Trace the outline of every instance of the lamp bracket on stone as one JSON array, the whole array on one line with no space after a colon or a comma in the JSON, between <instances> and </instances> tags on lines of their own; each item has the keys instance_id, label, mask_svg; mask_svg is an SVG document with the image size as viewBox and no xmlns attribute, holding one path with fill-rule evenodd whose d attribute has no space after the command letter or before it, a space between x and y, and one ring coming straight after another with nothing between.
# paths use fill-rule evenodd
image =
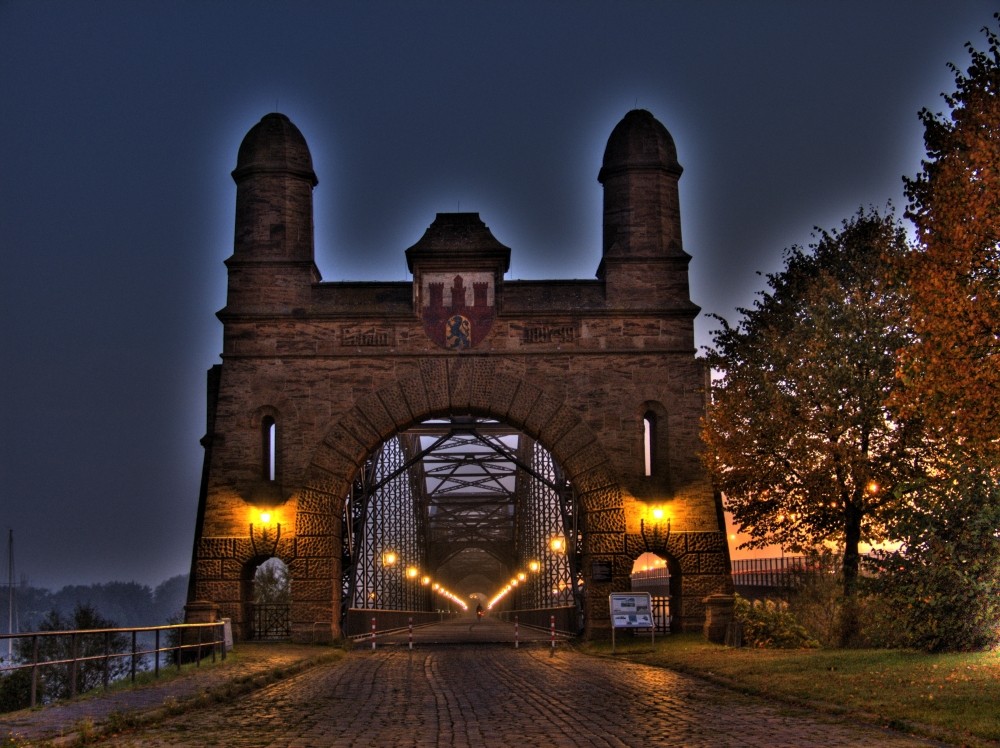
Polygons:
<instances>
[{"instance_id":1,"label":"lamp bracket on stone","mask_svg":"<svg viewBox=\"0 0 1000 748\"><path fill-rule=\"evenodd\" d=\"M640 521L640 534L643 540L644 547L647 552L656 552L665 550L669 541L671 530L671 523L668 517L665 522L655 520L651 522L648 531L646 522L643 517Z\"/></svg>"},{"instance_id":2,"label":"lamp bracket on stone","mask_svg":"<svg viewBox=\"0 0 1000 748\"><path fill-rule=\"evenodd\" d=\"M249 530L251 545L255 556L274 556L276 551L281 532L281 527L280 523L276 523L273 531L266 522L259 529L255 529L255 525L251 522L249 526Z\"/></svg>"}]
</instances>

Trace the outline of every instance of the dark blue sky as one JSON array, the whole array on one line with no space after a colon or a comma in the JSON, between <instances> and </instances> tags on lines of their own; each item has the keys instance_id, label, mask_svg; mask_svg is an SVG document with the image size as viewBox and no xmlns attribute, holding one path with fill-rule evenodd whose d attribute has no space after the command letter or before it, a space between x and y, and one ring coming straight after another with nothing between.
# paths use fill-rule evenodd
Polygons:
<instances>
[{"instance_id":1,"label":"dark blue sky","mask_svg":"<svg viewBox=\"0 0 1000 748\"><path fill-rule=\"evenodd\" d=\"M235 192L230 175L242 137L263 115L277 108L298 124L310 147L319 184L314 194L317 260L325 280L406 279L404 255L439 211L478 210L498 239L512 248L511 278L593 278L600 257L601 191L596 179L608 134L629 108L648 108L673 134L685 172L681 182L684 245L691 256L691 296L704 310L732 318L764 285L755 272L779 269L784 247L810 241L812 226L834 227L864 204L902 206L901 176L916 173L923 153L918 109L942 109L941 92L954 89L947 62L965 63L964 41L979 43L995 8L982 0L683 2L181 2L176 3L0 1L0 342L4 424L0 454L0 529L14 528L18 574L41 586L133 579L152 584L188 569L201 466L205 370L218 360L226 278L223 260L231 254ZM698 320L699 343L707 343L712 323Z\"/></svg>"}]
</instances>

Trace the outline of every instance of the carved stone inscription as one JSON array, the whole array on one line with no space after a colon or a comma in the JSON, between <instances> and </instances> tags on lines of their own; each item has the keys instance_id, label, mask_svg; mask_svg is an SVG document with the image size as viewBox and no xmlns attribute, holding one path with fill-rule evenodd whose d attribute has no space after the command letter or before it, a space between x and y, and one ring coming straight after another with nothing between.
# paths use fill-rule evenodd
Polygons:
<instances>
[{"instance_id":1,"label":"carved stone inscription","mask_svg":"<svg viewBox=\"0 0 1000 748\"><path fill-rule=\"evenodd\" d=\"M342 345L359 347L368 346L391 346L395 344L395 337L394 330L390 328L366 327L344 327L342 331Z\"/></svg>"},{"instance_id":2,"label":"carved stone inscription","mask_svg":"<svg viewBox=\"0 0 1000 748\"><path fill-rule=\"evenodd\" d=\"M578 337L577 325L571 324L565 325L530 325L523 328L522 342L526 344L566 343L575 341Z\"/></svg>"}]
</instances>

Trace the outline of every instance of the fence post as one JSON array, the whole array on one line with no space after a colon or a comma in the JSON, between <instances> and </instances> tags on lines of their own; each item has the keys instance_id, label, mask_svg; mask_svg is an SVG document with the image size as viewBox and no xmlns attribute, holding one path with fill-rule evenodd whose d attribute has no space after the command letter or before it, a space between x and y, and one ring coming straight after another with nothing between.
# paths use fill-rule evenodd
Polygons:
<instances>
[{"instance_id":1,"label":"fence post","mask_svg":"<svg viewBox=\"0 0 1000 748\"><path fill-rule=\"evenodd\" d=\"M38 664L39 652L39 644L37 635L32 635L32 653L33 661L31 683L31 688L30 707L35 708L37 701L38 675L39 666Z\"/></svg>"},{"instance_id":2,"label":"fence post","mask_svg":"<svg viewBox=\"0 0 1000 748\"><path fill-rule=\"evenodd\" d=\"M551 641L551 645L550 656L554 655L555 651L556 638L555 635L555 615L550 615L550 623Z\"/></svg>"},{"instance_id":3,"label":"fence post","mask_svg":"<svg viewBox=\"0 0 1000 748\"><path fill-rule=\"evenodd\" d=\"M155 654L154 655L154 664L155 678L159 678L160 660L161 655L160 646L160 630L158 627L155 632L154 643Z\"/></svg>"},{"instance_id":4,"label":"fence post","mask_svg":"<svg viewBox=\"0 0 1000 748\"><path fill-rule=\"evenodd\" d=\"M408 620L408 645L410 651L413 647L413 619L411 615Z\"/></svg>"},{"instance_id":5,"label":"fence post","mask_svg":"<svg viewBox=\"0 0 1000 748\"><path fill-rule=\"evenodd\" d=\"M519 648L519 623L518 616L515 615L514 620L514 631L515 649Z\"/></svg>"},{"instance_id":6,"label":"fence post","mask_svg":"<svg viewBox=\"0 0 1000 748\"><path fill-rule=\"evenodd\" d=\"M71 681L71 697L75 698L77 694L77 670L78 666L77 661L77 634L74 632L71 636L71 663L70 667Z\"/></svg>"},{"instance_id":7,"label":"fence post","mask_svg":"<svg viewBox=\"0 0 1000 748\"><path fill-rule=\"evenodd\" d=\"M371 650L374 652L376 649L376 618L372 616L371 623Z\"/></svg>"},{"instance_id":8,"label":"fence post","mask_svg":"<svg viewBox=\"0 0 1000 748\"><path fill-rule=\"evenodd\" d=\"M110 684L110 661L111 639L111 631L105 631L104 636L104 650L103 673L102 679L103 683L103 688L107 690Z\"/></svg>"},{"instance_id":9,"label":"fence post","mask_svg":"<svg viewBox=\"0 0 1000 748\"><path fill-rule=\"evenodd\" d=\"M136 679L137 659L137 632L133 629L131 636L131 680L134 685Z\"/></svg>"}]
</instances>

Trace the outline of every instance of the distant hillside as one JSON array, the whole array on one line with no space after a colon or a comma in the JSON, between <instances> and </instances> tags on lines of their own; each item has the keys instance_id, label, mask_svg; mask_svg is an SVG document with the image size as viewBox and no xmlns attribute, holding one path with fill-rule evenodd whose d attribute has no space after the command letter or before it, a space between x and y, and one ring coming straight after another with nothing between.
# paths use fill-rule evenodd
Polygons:
<instances>
[{"instance_id":1,"label":"distant hillside","mask_svg":"<svg viewBox=\"0 0 1000 748\"><path fill-rule=\"evenodd\" d=\"M181 619L186 598L188 579L187 575L178 575L163 582L154 588L134 582L111 582L88 585L71 585L54 592L24 584L15 587L15 603L17 614L17 628L22 632L35 630L48 612L54 610L69 619L78 605L89 604L104 618L113 621L118 627L148 626L157 625ZM7 631L7 615L3 614L0 624L0 632Z\"/></svg>"}]
</instances>

